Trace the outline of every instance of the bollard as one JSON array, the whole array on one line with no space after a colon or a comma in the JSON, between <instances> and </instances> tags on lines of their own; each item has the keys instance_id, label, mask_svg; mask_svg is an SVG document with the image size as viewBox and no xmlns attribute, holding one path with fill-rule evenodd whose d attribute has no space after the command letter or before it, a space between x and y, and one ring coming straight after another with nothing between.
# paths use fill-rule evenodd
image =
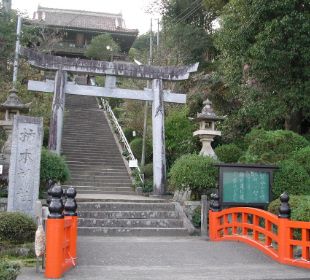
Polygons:
<instances>
[{"instance_id":1,"label":"bollard","mask_svg":"<svg viewBox=\"0 0 310 280\"><path fill-rule=\"evenodd\" d=\"M76 195L76 191L73 187L69 187L66 192L66 194L67 198L65 203L64 210L65 219L70 220L71 220L71 227L69 228L70 234L69 232L70 237L69 241L68 256L72 261L72 265L76 266L77 252L77 245L78 223L78 219L76 209L77 211L77 204L75 199Z\"/></svg>"},{"instance_id":2,"label":"bollard","mask_svg":"<svg viewBox=\"0 0 310 280\"><path fill-rule=\"evenodd\" d=\"M210 207L213 212L219 212L221 209L219 201L219 197L218 194L214 193L212 194L211 195L211 203Z\"/></svg>"},{"instance_id":3,"label":"bollard","mask_svg":"<svg viewBox=\"0 0 310 280\"><path fill-rule=\"evenodd\" d=\"M54 185L50 192L51 194L51 200L49 206L49 215L46 224L46 264L45 277L50 279L54 279L61 278L63 273L63 268L62 268L64 260L63 248L64 244L64 222L65 224L63 213L63 204L61 199L63 192L62 188L58 185Z\"/></svg>"}]
</instances>

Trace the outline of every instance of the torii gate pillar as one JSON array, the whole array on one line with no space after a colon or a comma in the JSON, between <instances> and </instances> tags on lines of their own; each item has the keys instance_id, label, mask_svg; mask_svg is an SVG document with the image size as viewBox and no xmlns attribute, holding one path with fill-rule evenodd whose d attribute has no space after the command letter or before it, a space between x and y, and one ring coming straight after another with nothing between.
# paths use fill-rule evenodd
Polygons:
<instances>
[{"instance_id":1,"label":"torii gate pillar","mask_svg":"<svg viewBox=\"0 0 310 280\"><path fill-rule=\"evenodd\" d=\"M162 79L154 79L152 83L153 98L152 109L152 118L153 122L152 125L153 147L153 170L154 182L153 191L154 195L161 195L165 193L166 173L166 167L165 144L164 117L164 107L163 94Z\"/></svg>"},{"instance_id":2,"label":"torii gate pillar","mask_svg":"<svg viewBox=\"0 0 310 280\"><path fill-rule=\"evenodd\" d=\"M66 72L61 70L57 70L55 78L54 90L54 94L52 108L52 116L50 122L49 142L48 145L49 150L54 151L58 154L60 154L61 148L62 135L63 127L63 123L65 104L65 88L67 76Z\"/></svg>"}]
</instances>

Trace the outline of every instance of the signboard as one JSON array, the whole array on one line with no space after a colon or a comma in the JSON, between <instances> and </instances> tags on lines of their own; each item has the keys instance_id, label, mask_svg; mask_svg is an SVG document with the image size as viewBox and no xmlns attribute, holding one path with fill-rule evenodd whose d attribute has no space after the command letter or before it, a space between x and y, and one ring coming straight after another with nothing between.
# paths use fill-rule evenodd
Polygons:
<instances>
[{"instance_id":1,"label":"signboard","mask_svg":"<svg viewBox=\"0 0 310 280\"><path fill-rule=\"evenodd\" d=\"M0 165L0 175L4 174L3 173L3 165Z\"/></svg>"},{"instance_id":2,"label":"signboard","mask_svg":"<svg viewBox=\"0 0 310 280\"><path fill-rule=\"evenodd\" d=\"M267 206L272 199L271 194L271 188L273 180L273 171L277 168L274 166L268 165L224 164L217 164L216 166L220 167L219 178L219 188L220 202L222 206L251 206L263 208Z\"/></svg>"}]
</instances>

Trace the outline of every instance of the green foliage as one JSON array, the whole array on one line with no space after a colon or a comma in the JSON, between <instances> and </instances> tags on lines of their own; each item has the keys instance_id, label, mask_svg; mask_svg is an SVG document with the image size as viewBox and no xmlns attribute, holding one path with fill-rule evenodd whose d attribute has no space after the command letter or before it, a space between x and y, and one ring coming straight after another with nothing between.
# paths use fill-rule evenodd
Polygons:
<instances>
[{"instance_id":1,"label":"green foliage","mask_svg":"<svg viewBox=\"0 0 310 280\"><path fill-rule=\"evenodd\" d=\"M173 163L176 159L185 154L192 153L198 150L196 144L197 139L193 138L193 133L195 129L195 124L188 119L188 109L185 107L177 107L171 110L166 118L165 123L165 129L166 153L168 170Z\"/></svg>"},{"instance_id":2,"label":"green foliage","mask_svg":"<svg viewBox=\"0 0 310 280\"><path fill-rule=\"evenodd\" d=\"M267 131L260 129L262 130L254 130L245 137L245 141L248 146L245 156L239 159L244 162L265 163L276 163L289 158L292 154L305 147L309 146L309 142L303 137L291 131L280 130L274 131Z\"/></svg>"},{"instance_id":3,"label":"green foliage","mask_svg":"<svg viewBox=\"0 0 310 280\"><path fill-rule=\"evenodd\" d=\"M153 180L151 179L147 179L146 181L145 179L144 185L142 187L142 192L145 193L149 193L153 192Z\"/></svg>"},{"instance_id":4,"label":"green foliage","mask_svg":"<svg viewBox=\"0 0 310 280\"><path fill-rule=\"evenodd\" d=\"M142 151L142 138L136 138L130 142L130 146L135 157L136 158L137 158L139 162L141 161ZM152 146L150 142L148 141L146 141L145 152L145 161L146 163L152 161Z\"/></svg>"},{"instance_id":5,"label":"green foliage","mask_svg":"<svg viewBox=\"0 0 310 280\"><path fill-rule=\"evenodd\" d=\"M144 168L143 172L144 172L145 179L149 179L153 178L153 163L149 163L145 165Z\"/></svg>"},{"instance_id":6,"label":"green foliage","mask_svg":"<svg viewBox=\"0 0 310 280\"><path fill-rule=\"evenodd\" d=\"M93 38L91 42L88 46L85 52L86 57L92 58L100 60L111 60L112 56L120 51L120 46L115 42L110 34L105 33L97 36Z\"/></svg>"},{"instance_id":7,"label":"green foliage","mask_svg":"<svg viewBox=\"0 0 310 280\"><path fill-rule=\"evenodd\" d=\"M36 226L35 222L28 216L24 214L20 213L2 212L0 215L0 242L9 242L13 244L21 244L34 241Z\"/></svg>"},{"instance_id":8,"label":"green foliage","mask_svg":"<svg viewBox=\"0 0 310 280\"><path fill-rule=\"evenodd\" d=\"M50 179L56 181L64 182L68 180L69 180L70 176L69 170L64 158L56 154L45 149L42 150L41 159L40 180L42 184L44 184Z\"/></svg>"},{"instance_id":9,"label":"green foliage","mask_svg":"<svg viewBox=\"0 0 310 280\"><path fill-rule=\"evenodd\" d=\"M308 146L304 148L299 150L293 154L292 159L296 161L296 162L304 167L304 168L308 173L310 176L310 146Z\"/></svg>"},{"instance_id":10,"label":"green foliage","mask_svg":"<svg viewBox=\"0 0 310 280\"><path fill-rule=\"evenodd\" d=\"M21 268L19 263L5 260L1 258L0 263L0 280L15 280L17 277L19 273Z\"/></svg>"},{"instance_id":11,"label":"green foliage","mask_svg":"<svg viewBox=\"0 0 310 280\"><path fill-rule=\"evenodd\" d=\"M201 226L201 206L198 206L194 211L192 217L192 222L195 227L198 228Z\"/></svg>"},{"instance_id":12,"label":"green foliage","mask_svg":"<svg viewBox=\"0 0 310 280\"><path fill-rule=\"evenodd\" d=\"M245 118L253 121L246 123L248 129L252 124L268 129L275 129L284 128L300 132L303 125L310 127L305 123L309 122L310 113L309 76L309 62L310 58L308 48L310 41L308 34L310 28L309 13L308 9L309 3L304 0L259 0L255 1L239 0L230 2L225 6L221 15L221 27L216 34L215 44L220 53L218 71L222 79L222 91L216 93L223 98L224 103L229 103L233 106L227 110L227 114L235 116L240 124Z\"/></svg>"},{"instance_id":13,"label":"green foliage","mask_svg":"<svg viewBox=\"0 0 310 280\"><path fill-rule=\"evenodd\" d=\"M184 155L175 161L170 170L169 175L169 187L173 190L180 190L191 189L193 194L198 196L202 194L207 190L216 187L217 177L217 168L213 164L217 162L210 157L206 157L194 154L188 154Z\"/></svg>"},{"instance_id":14,"label":"green foliage","mask_svg":"<svg viewBox=\"0 0 310 280\"><path fill-rule=\"evenodd\" d=\"M133 134L133 130L129 128L125 128L123 131L126 138L128 142L131 142L134 138Z\"/></svg>"},{"instance_id":15,"label":"green foliage","mask_svg":"<svg viewBox=\"0 0 310 280\"><path fill-rule=\"evenodd\" d=\"M293 195L310 195L310 176L307 172L305 168L297 162L293 160L284 160L279 165L279 170L275 172L274 177L274 182L272 190L274 197L279 197L281 193L286 192Z\"/></svg>"},{"instance_id":16,"label":"green foliage","mask_svg":"<svg viewBox=\"0 0 310 280\"><path fill-rule=\"evenodd\" d=\"M227 145L222 145L215 148L215 152L218 158L221 162L230 163L238 162L238 161L241 156L243 152L236 144L225 144Z\"/></svg>"},{"instance_id":17,"label":"green foliage","mask_svg":"<svg viewBox=\"0 0 310 280\"><path fill-rule=\"evenodd\" d=\"M290 195L290 198L289 202L291 209L291 220L310 222L310 196L304 196ZM280 203L280 199L278 198L270 203L268 207L268 211L276 215L280 214L279 213L278 211L279 209Z\"/></svg>"}]
</instances>

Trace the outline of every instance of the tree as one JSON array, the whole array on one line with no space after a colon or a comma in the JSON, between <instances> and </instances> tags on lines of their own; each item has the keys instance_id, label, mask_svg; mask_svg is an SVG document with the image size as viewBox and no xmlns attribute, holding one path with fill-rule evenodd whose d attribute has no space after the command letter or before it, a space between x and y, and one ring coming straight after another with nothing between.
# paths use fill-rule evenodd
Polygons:
<instances>
[{"instance_id":1,"label":"tree","mask_svg":"<svg viewBox=\"0 0 310 280\"><path fill-rule=\"evenodd\" d=\"M232 0L224 7L221 18L221 28L216 36L216 46L220 52L219 61L219 72L226 90L219 93L224 101L233 104L228 110L229 115L235 116L236 120L240 117L253 119L250 125L254 124L269 129L284 128L299 132L305 132L309 129L310 117L310 102L309 63L310 57L308 47L310 43L308 32L310 28L309 13L309 0L276 0L272 1L266 0Z\"/></svg>"},{"instance_id":2,"label":"tree","mask_svg":"<svg viewBox=\"0 0 310 280\"><path fill-rule=\"evenodd\" d=\"M87 57L96 59L101 60L110 60L112 59L114 54L118 53L120 51L120 47L119 46L113 39L110 34L105 33L95 37L92 39L90 44L87 48L85 52L85 54Z\"/></svg>"}]
</instances>

